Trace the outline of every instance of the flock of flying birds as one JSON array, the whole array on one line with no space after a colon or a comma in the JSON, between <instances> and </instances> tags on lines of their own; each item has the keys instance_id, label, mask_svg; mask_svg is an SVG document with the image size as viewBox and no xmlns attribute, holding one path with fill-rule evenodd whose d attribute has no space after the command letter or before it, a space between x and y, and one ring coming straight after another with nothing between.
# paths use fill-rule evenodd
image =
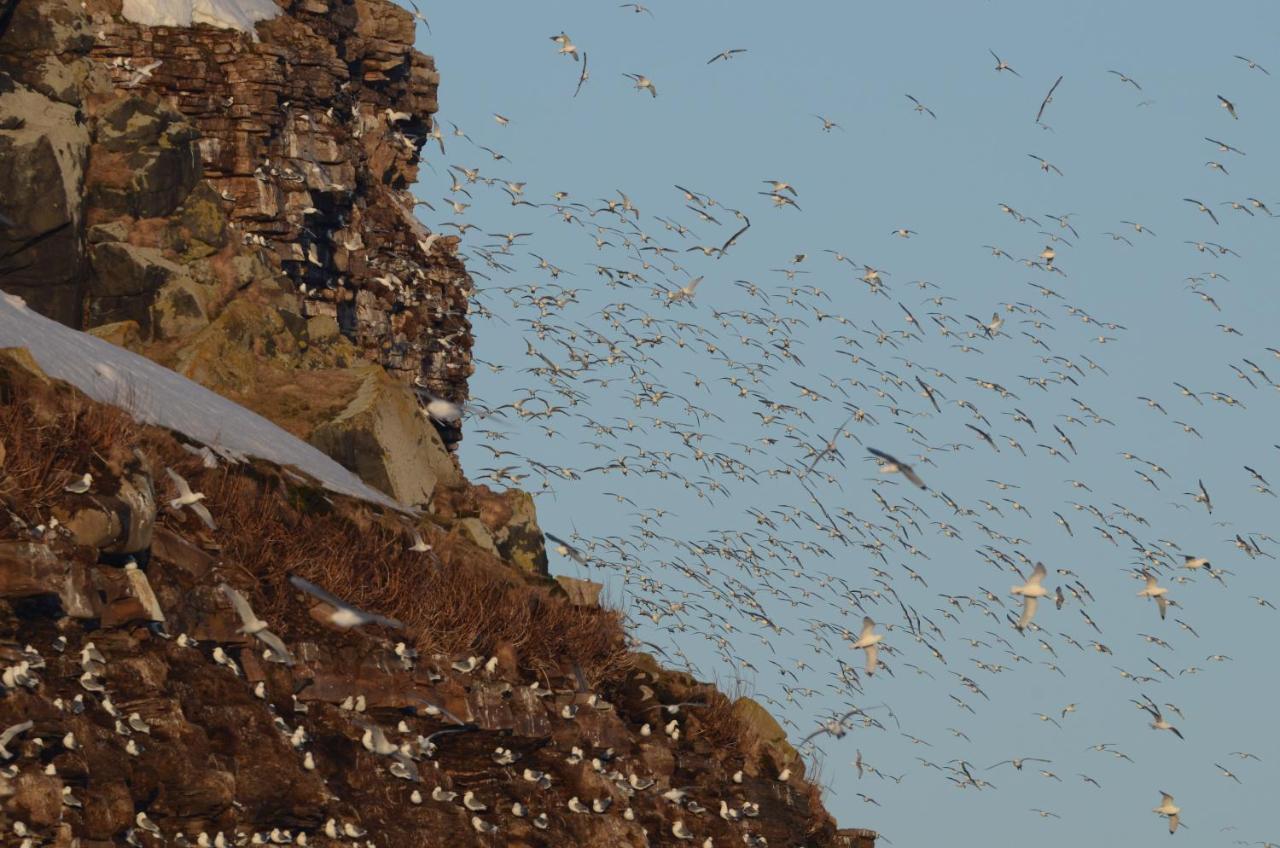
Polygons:
<instances>
[{"instance_id":1,"label":"flock of flying birds","mask_svg":"<svg viewBox=\"0 0 1280 848\"><path fill-rule=\"evenodd\" d=\"M1099 286L1072 278L1072 253L1078 249L1167 250L1173 234L1155 233L1132 211L1109 220L1030 212L989 197L991 243L973 246L987 275L1009 277L1002 299L982 304L958 284L917 280L836 247L809 246L766 268L735 262L746 242L761 251L773 216L803 215L803 186L756 173L730 189L742 202L679 181L654 212L623 189L579 197L562 190L535 194L504 152L482 146L459 126L433 130L450 178L446 198L478 289L471 309L481 356L517 332L526 362L477 360L463 457L473 479L545 493L542 516L612 508L627 518L548 532L552 551L619 591L646 647L673 663L731 679L771 706L807 755L835 749L835 739L882 733L902 740L896 769L854 759L860 823L875 824L870 781L912 785L917 798L931 778L976 793L1033 772L1045 781L1045 803L1026 814L1056 820L1051 786L1069 780L1100 789L1106 779L1093 769L1060 776L1053 734L1080 712L1107 713L1117 735L1146 725L1174 747L1222 718L1184 715L1177 694L1232 656L1199 646L1213 641L1193 612L1209 593L1226 591L1239 600L1239 615L1276 609L1251 583L1280 551L1268 529L1225 520L1218 499L1272 504L1280 444L1246 466L1226 465L1206 445L1200 429L1236 427L1280 389L1280 341L1255 340L1229 323L1228 276L1248 267L1230 242L1242 226L1273 226L1263 189L1245 176L1254 160L1232 142L1250 111L1225 90L1215 102L1184 104L1203 118L1206 167L1222 174L1223 197L1171 199L1165 210L1191 232L1183 287L1197 298L1198 356L1221 359L1219 382L1193 386L1150 372L1140 376L1147 393L1118 402L1112 384L1130 378L1134 361L1108 361L1109 345L1160 329L1123 325L1094 306ZM1034 714L1046 734L1037 753L980 751L959 724L978 709L1000 711L1000 675L1035 675L1046 692L1092 661L1115 680ZM1180 796L1193 826L1212 817L1178 792L1178 775L1130 770L1108 785L1133 797L1134 814L1162 816L1171 834L1183 826ZM883 692L915 678L954 720L951 755L915 756L948 745L939 727L910 734ZM564 67L564 97L576 97L607 74L563 31L549 37L547 74ZM1008 90L1009 117L1049 129L1056 101L1072 96L1072 75L1053 72L1036 92ZM1215 762L1183 764L1237 782L1251 780L1259 753L1224 748ZM1245 56L1223 59L1225 86L1257 85L1268 70ZM607 73L650 100L670 90L645 74L620 67ZM713 74L749 52L713 47L689 63ZM492 213L526 222L521 231L489 232L472 222ZM992 85L1030 73L993 51ZM1124 97L1146 96L1141 79L1103 67ZM1085 755L1134 764L1120 744L1102 741ZM495 113L502 139L518 144L519 121ZM906 108L941 123L938 111L908 92ZM892 239L928 241L913 228L885 224ZM1058 165L1029 152L1049 179L1066 176ZM845 129L820 113L810 133ZM621 11L655 18L650 8L629 2ZM1155 451L1170 438L1182 445L1170 456ZM1098 549L1086 565L1071 551Z\"/></svg>"}]
</instances>

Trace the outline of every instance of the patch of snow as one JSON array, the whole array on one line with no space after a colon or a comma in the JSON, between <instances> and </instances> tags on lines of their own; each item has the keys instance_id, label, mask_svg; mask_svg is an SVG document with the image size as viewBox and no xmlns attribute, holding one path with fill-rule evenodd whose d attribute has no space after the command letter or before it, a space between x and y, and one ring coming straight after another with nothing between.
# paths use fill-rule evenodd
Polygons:
<instances>
[{"instance_id":1,"label":"patch of snow","mask_svg":"<svg viewBox=\"0 0 1280 848\"><path fill-rule=\"evenodd\" d=\"M257 40L254 24L258 21L272 18L279 14L280 8L271 0L123 0L122 15L129 21L148 26L165 26L186 27L202 23L221 28L235 29L249 33Z\"/></svg>"},{"instance_id":2,"label":"patch of snow","mask_svg":"<svg viewBox=\"0 0 1280 848\"><path fill-rule=\"evenodd\" d=\"M0 293L0 348L25 347L48 376L69 382L94 400L123 408L141 422L169 428L195 441L230 452L258 457L309 475L330 490L404 511L406 507L371 487L327 455L255 413L150 360L88 334L68 328L29 309L20 297Z\"/></svg>"}]
</instances>

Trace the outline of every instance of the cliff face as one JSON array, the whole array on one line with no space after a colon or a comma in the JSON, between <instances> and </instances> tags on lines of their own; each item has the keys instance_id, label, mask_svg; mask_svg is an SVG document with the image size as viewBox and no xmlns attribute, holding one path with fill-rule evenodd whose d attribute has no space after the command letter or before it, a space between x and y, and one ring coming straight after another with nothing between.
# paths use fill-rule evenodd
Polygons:
<instances>
[{"instance_id":1,"label":"cliff face","mask_svg":"<svg viewBox=\"0 0 1280 848\"><path fill-rule=\"evenodd\" d=\"M456 253L457 237L427 232L414 218L408 191L431 133L438 78L431 60L412 49L414 17L386 0L290 0L256 31L138 26L123 19L117 0L0 0L0 286L43 314L149 357L282 425L416 512L333 494L294 469L212 453L181 434L148 426L53 379L22 351L0 351L0 727L14 730L0 754L0 822L35 845L345 843L373 845L870 845L871 834L837 830L781 730L764 711L633 652L618 615L597 605L597 585L551 578L530 495L468 484L450 454L458 426L424 417L410 385L462 402L470 373L469 278ZM341 630L288 576L300 577L404 625ZM238 591L286 644L291 663L244 630L224 584ZM203 494L213 527L179 504L170 468Z\"/></svg>"},{"instance_id":2,"label":"cliff face","mask_svg":"<svg viewBox=\"0 0 1280 848\"><path fill-rule=\"evenodd\" d=\"M415 220L407 188L417 177L419 151L431 131L438 79L431 59L413 50L414 18L385 0L300 0L258 26L259 40L230 29L137 26L122 19L114 1L28 0L9 8L0 42L0 157L16 166L0 173L0 285L61 322L103 333L288 424L299 436L342 410L340 405L367 377L352 366L374 363L402 384L414 381L443 397L463 401L470 372L469 278L455 253L457 237L429 233ZM446 444L461 435L445 427Z\"/></svg>"}]
</instances>

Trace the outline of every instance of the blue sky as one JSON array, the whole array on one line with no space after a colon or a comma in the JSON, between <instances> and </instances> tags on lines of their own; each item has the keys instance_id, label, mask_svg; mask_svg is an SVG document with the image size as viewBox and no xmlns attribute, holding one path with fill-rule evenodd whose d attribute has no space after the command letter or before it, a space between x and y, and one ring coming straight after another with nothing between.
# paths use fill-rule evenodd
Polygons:
<instances>
[{"instance_id":1,"label":"blue sky","mask_svg":"<svg viewBox=\"0 0 1280 848\"><path fill-rule=\"evenodd\" d=\"M448 153L429 145L418 193L441 210L424 221L475 223L462 242L479 287L476 355L505 369L480 368L471 384L478 408L503 406L531 390L568 409L548 420L472 416L462 456L470 477L510 464L537 495L541 524L552 533L643 542L642 565L591 567L646 640L685 652L701 675L773 700L797 739L850 703L871 711L888 730L859 726L819 747L828 806L843 825L875 828L899 846L936 844L959 831L994 845L1032 837L1041 845L1150 844L1169 838L1153 809L1161 789L1174 793L1189 831L1174 838L1207 846L1280 839L1266 805L1280 777L1280 752L1269 719L1278 613L1250 597L1280 600L1274 560L1246 557L1229 539L1277 532L1277 499L1255 491L1245 465L1280 484L1276 390L1242 362L1246 357L1280 382L1274 279L1280 221L1219 205L1256 196L1280 212L1274 144L1278 79L1246 66L1237 53L1271 70L1280 11L1273 4L1105 3L653 3L652 17L605 3L457 3L426 9L434 33L419 38L442 72L439 115ZM789 331L802 365L779 365L752 390L805 411L765 426L692 330L667 327L644 376L721 417L694 422L678 398L635 407L627 366L600 364L566 384L583 393L574 406L537 373L527 343L569 370L568 348L587 350L586 327L626 340L600 313L688 322L717 333L716 347L741 364L761 361L758 346L781 338L726 312L765 309L733 281L757 282L777 316L804 320ZM799 442L820 445L846 417L844 399L875 415L847 432L907 460L923 455L905 423L932 445L974 446L930 452L920 474L978 516L956 516L941 499L886 482L851 437L817 491L824 506L885 526L918 503L917 558L881 530L887 559L780 519L791 507L816 512L797 480L765 471L808 462ZM1003 617L949 607L940 593L980 597L984 585L1013 609L1016 574L983 561L982 545L1049 566L1077 573L1095 599L1083 608L1103 631L1089 630L1077 601L1039 609L1040 633L1018 634ZM635 202L644 234L680 253L647 269L614 231L597 250L595 224L636 234L607 211L564 224L551 208L513 207L498 185L469 184L471 209L449 216L449 165L526 183L524 198L544 204L559 190L597 210L620 189ZM1234 574L1179 583L1168 566L1159 575L1179 605L1165 622L1143 597L1131 542L1070 503L1093 505L1149 546L1171 542ZM852 695L831 689L838 659L860 668L863 657L836 638L816 651L805 619L858 629L863 611L887 624L888 667ZM754 573L691 544L758 527L750 508L770 512L797 564ZM589 471L627 453L634 467L649 462L639 450L672 450L672 471L717 479L732 496L700 498L676 479ZM1028 452L991 451L963 426L978 421L952 401L938 415L910 384L916 375L987 416L993 434L1016 435ZM701 446L752 464L758 485L706 468L655 416L702 433ZM873 567L904 602L938 624L941 662L910 634ZM503 287L580 290L540 319L562 329L536 337L537 310ZM991 255L985 244L1033 258L1051 241L1043 232L1071 239L1054 243L1064 276ZM722 260L683 251L693 244L720 244L737 226L728 206L749 215L752 227ZM875 328L907 330L898 300L927 324L923 339L877 344ZM937 766L964 759L997 789L959 789ZM549 38L564 30L589 57L590 79L574 99L579 68ZM699 221L673 183L715 197L720 227ZM1140 692L1158 700L1186 740L1148 729ZM743 614L728 585L754 596L784 633L768 631ZM505 232L528 232L493 269L476 253ZM991 764L1016 756L1046 757L1059 780ZM792 182L800 208L771 208L765 178ZM667 308L659 293L704 275L693 303ZM1238 398L1247 409L1180 396L1172 381ZM596 264L643 273L647 282L609 289ZM996 310L1005 315L1007 338L963 337ZM633 419L636 429L602 437L578 417ZM1056 422L1080 451L1067 463L1034 446L1056 441ZM606 491L670 511L647 525ZM719 597L682 576L675 563L713 570ZM581 480L543 482L532 461L578 469ZM884 270L887 298L858 281L864 264ZM641 616L650 600L687 606L655 623ZM705 635L718 623L731 622L729 659ZM821 581L825 572L864 592L861 606ZM1086 373L1044 360L1025 329ZM1213 495L1213 515L1186 495L1201 479ZM624 72L650 76L660 96L634 91ZM1032 119L1057 76L1064 78L1040 126ZM929 310L955 317L947 339L924 317ZM1006 400L965 378L998 381L1019 397ZM851 765L857 750L885 776L858 776ZM1183 240L1221 243L1240 255L1201 252ZM851 363L840 335L858 339L864 361ZM1050 326L1034 327L1020 301L1042 309ZM738 448L767 434L779 440L764 452ZM682 239L654 216L683 223L697 235ZM1035 434L1007 415L1015 406L1037 422ZM1216 225L1183 197L1203 199L1222 223ZM1124 450L1164 467L1169 477L1119 455ZM976 680L989 699L967 692L953 672ZM1114 742L1133 762L1087 748ZM731 47L749 52L708 66L709 57ZM893 393L901 415L884 408L875 387ZM1021 74L996 73L990 48ZM807 402L792 380L832 399ZM557 556L552 568L573 575L585 570ZM1124 330L1084 323L1068 306ZM913 110L906 93L936 112L936 120ZM963 538L947 538L931 522L950 522ZM836 262L824 249L841 250L861 267ZM990 540L977 522L1020 541ZM1116 667L1161 681L1133 684ZM1078 238L1047 216L1068 214ZM1095 424L1072 397L1114 424ZM791 284L825 292L787 298ZM886 516L873 490L903 511ZM1238 121L1218 105L1218 94L1236 104ZM1019 224L999 203L1039 220ZM565 270L556 280L531 253ZM1004 496L1025 503L1031 517L1012 511ZM1051 287L1061 298L1042 297L1028 283ZM1205 135L1245 151L1222 153ZM818 113L843 127L822 133ZM1062 170L1044 173L1028 153ZM1050 379L1042 391L1019 376ZM475 142L449 135L453 121ZM1116 513L1120 503L1150 526Z\"/></svg>"}]
</instances>

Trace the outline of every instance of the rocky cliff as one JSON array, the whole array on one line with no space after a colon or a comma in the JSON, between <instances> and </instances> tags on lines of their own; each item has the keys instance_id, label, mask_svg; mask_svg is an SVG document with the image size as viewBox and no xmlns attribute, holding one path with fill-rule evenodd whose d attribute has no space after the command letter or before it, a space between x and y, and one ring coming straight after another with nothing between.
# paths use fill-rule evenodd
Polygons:
<instances>
[{"instance_id":1,"label":"rocky cliff","mask_svg":"<svg viewBox=\"0 0 1280 848\"><path fill-rule=\"evenodd\" d=\"M407 192L432 134L438 79L431 59L413 50L414 16L385 0L290 0L252 34L210 27L144 27L123 19L119 0L0 0L0 286L45 315L151 358L280 424L404 505L403 510L332 492L299 470L208 448L186 434L148 425L49 376L26 351L0 353L0 827L25 845L117 844L596 845L870 845L871 833L837 830L780 727L761 709L635 653L618 614L597 605L597 586L551 579L530 495L468 484L448 450L462 435L455 421L422 415L423 396L465 401L470 372L469 277L456 254L457 238L424 230ZM333 607L300 589L312 584L399 624L337 627ZM204 497L182 504L179 478ZM237 613L237 597L247 602L257 623Z\"/></svg>"},{"instance_id":2,"label":"rocky cliff","mask_svg":"<svg viewBox=\"0 0 1280 848\"><path fill-rule=\"evenodd\" d=\"M118 1L29 0L9 5L0 18L0 160L14 164L0 171L0 284L45 314L139 350L310 438L323 423L351 419L350 398L386 394L391 384L416 385L461 403L471 369L468 307L471 282L456 254L457 236L428 233L415 218L408 188L416 179L420 150L431 134L438 78L430 59L412 49L415 21L408 11L379 0L297 2L258 26L257 40L242 32L210 27L142 27L122 19ZM405 502L426 501L431 486L415 488L385 472L384 488ZM320 436L326 448L359 463L358 448L331 433ZM462 435L447 423L438 428L447 445ZM396 419L403 413L379 408L375 417Z\"/></svg>"}]
</instances>

